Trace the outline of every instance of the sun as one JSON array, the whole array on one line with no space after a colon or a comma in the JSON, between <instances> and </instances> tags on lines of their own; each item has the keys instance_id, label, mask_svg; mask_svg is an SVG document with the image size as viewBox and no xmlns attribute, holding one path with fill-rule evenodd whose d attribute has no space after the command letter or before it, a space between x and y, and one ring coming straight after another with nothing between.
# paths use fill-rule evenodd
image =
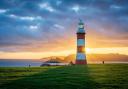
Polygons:
<instances>
[{"instance_id":1,"label":"sun","mask_svg":"<svg viewBox=\"0 0 128 89\"><path fill-rule=\"evenodd\" d=\"M87 53L90 53L91 52L91 48L87 48L85 49Z\"/></svg>"}]
</instances>

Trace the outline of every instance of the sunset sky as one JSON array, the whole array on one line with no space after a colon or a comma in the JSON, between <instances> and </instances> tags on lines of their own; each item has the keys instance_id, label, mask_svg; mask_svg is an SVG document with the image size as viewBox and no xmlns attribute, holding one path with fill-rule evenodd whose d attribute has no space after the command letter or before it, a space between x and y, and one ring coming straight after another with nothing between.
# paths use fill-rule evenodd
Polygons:
<instances>
[{"instance_id":1,"label":"sunset sky","mask_svg":"<svg viewBox=\"0 0 128 89\"><path fill-rule=\"evenodd\" d=\"M86 49L87 53L117 53L124 54L128 55L128 0L0 0L0 58L15 59L24 59L39 58L51 56L63 56L76 53L76 33L78 26L79 18L81 18L85 24L86 36Z\"/></svg>"}]
</instances>

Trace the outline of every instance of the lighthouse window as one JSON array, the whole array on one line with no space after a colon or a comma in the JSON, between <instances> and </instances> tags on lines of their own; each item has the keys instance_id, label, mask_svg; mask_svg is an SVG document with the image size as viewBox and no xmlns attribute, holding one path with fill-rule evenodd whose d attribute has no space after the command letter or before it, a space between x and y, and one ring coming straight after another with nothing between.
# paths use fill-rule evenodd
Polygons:
<instances>
[{"instance_id":1,"label":"lighthouse window","mask_svg":"<svg viewBox=\"0 0 128 89\"><path fill-rule=\"evenodd\" d=\"M79 28L84 28L84 25L79 25Z\"/></svg>"}]
</instances>

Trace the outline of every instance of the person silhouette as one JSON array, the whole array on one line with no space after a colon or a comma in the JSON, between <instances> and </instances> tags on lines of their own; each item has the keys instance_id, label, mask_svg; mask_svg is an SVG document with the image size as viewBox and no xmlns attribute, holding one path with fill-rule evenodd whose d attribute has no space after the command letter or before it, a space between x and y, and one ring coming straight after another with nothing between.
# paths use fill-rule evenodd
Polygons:
<instances>
[{"instance_id":1,"label":"person silhouette","mask_svg":"<svg viewBox=\"0 0 128 89\"><path fill-rule=\"evenodd\" d=\"M31 67L30 63L29 66L30 67Z\"/></svg>"}]
</instances>

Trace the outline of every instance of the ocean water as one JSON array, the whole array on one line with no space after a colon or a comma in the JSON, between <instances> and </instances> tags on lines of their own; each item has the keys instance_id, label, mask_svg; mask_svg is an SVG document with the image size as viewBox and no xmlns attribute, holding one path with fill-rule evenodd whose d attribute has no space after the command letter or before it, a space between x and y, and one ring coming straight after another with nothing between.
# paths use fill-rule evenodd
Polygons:
<instances>
[{"instance_id":1,"label":"ocean water","mask_svg":"<svg viewBox=\"0 0 128 89\"><path fill-rule=\"evenodd\" d=\"M19 60L5 59L0 59L0 67L26 67L30 65L33 66L39 66L43 63L41 61L37 61L33 60L35 61L31 60Z\"/></svg>"},{"instance_id":2,"label":"ocean water","mask_svg":"<svg viewBox=\"0 0 128 89\"><path fill-rule=\"evenodd\" d=\"M38 60L34 60L32 59L33 60L28 59L30 60L26 60L22 59L24 60L20 59L14 59L16 60L10 59L0 59L0 67L28 67L29 65L34 66L39 66L44 62L42 61ZM125 62L121 61L105 61L105 64L115 63L119 63L128 64L128 61L123 61ZM94 61L92 62L88 62L88 64L102 64L102 61Z\"/></svg>"}]
</instances>

